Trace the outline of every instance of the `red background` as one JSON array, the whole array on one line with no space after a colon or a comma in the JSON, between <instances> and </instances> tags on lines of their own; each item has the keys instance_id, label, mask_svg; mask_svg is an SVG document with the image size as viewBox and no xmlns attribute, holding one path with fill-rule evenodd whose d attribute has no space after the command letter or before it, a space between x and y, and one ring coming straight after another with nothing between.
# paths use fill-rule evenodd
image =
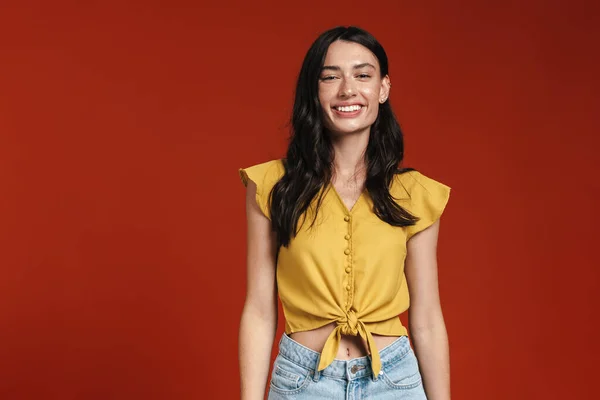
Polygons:
<instances>
[{"instance_id":1,"label":"red background","mask_svg":"<svg viewBox=\"0 0 600 400\"><path fill-rule=\"evenodd\" d=\"M451 344L452 386L455 399L581 399L595 396L599 354L597 230L598 212L599 9L592 1L529 1L335 2L314 1L265 3L219 1L210 3L179 1L0 2L0 399L233 399L238 396L237 335L245 288L245 231L244 192L236 168L283 156L296 76L306 49L321 31L339 24L356 24L372 32L388 50L393 84L391 99L406 134L406 163L454 188L443 220L439 248L440 289Z\"/></svg>"}]
</instances>

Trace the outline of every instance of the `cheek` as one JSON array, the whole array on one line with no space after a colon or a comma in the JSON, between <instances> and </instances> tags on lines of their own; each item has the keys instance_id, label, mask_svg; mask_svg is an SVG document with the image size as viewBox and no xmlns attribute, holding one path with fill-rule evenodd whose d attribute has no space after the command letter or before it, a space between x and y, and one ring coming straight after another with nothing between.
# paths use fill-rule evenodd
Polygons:
<instances>
[{"instance_id":1,"label":"cheek","mask_svg":"<svg viewBox=\"0 0 600 400\"><path fill-rule=\"evenodd\" d=\"M369 114L377 114L379 106L379 90L375 88L368 88L363 91L363 96L368 102L370 110L369 109Z\"/></svg>"},{"instance_id":2,"label":"cheek","mask_svg":"<svg viewBox=\"0 0 600 400\"><path fill-rule=\"evenodd\" d=\"M366 118L368 124L373 124L377 118L379 111L379 104L379 102L372 103Z\"/></svg>"},{"instance_id":3,"label":"cheek","mask_svg":"<svg viewBox=\"0 0 600 400\"><path fill-rule=\"evenodd\" d=\"M367 123L373 123L376 119L378 115L379 111L379 88L370 88L363 92L363 96L368 100L369 106L367 117Z\"/></svg>"},{"instance_id":4,"label":"cheek","mask_svg":"<svg viewBox=\"0 0 600 400\"><path fill-rule=\"evenodd\" d=\"M325 104L329 104L332 98L335 97L335 92L332 88L328 87L324 87L322 85L319 89L318 96L320 102L325 105Z\"/></svg>"},{"instance_id":5,"label":"cheek","mask_svg":"<svg viewBox=\"0 0 600 400\"><path fill-rule=\"evenodd\" d=\"M374 102L378 103L379 99L379 92L378 88L372 87L367 87L363 92L363 96L368 99L369 99L369 102Z\"/></svg>"},{"instance_id":6,"label":"cheek","mask_svg":"<svg viewBox=\"0 0 600 400\"><path fill-rule=\"evenodd\" d=\"M319 93L318 99L320 104L322 108L326 108L328 102L325 96L324 97L322 93Z\"/></svg>"}]
</instances>

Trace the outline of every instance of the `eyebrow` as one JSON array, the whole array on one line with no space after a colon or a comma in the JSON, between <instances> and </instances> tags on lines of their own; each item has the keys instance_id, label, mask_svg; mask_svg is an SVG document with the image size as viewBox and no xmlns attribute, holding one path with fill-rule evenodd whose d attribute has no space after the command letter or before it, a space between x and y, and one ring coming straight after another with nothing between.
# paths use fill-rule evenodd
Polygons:
<instances>
[{"instance_id":1,"label":"eyebrow","mask_svg":"<svg viewBox=\"0 0 600 400\"><path fill-rule=\"evenodd\" d=\"M364 63L358 64L353 66L353 69L359 69L365 67L371 67L375 70L375 66L367 62ZM338 66L328 66L326 65L322 67L322 70L328 70L339 71L342 69Z\"/></svg>"}]
</instances>

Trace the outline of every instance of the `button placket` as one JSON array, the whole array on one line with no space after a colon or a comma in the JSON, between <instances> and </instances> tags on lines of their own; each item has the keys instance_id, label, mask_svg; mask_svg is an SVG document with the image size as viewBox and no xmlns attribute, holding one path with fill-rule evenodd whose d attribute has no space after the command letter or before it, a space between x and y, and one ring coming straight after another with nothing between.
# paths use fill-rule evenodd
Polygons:
<instances>
[{"instance_id":1,"label":"button placket","mask_svg":"<svg viewBox=\"0 0 600 400\"><path fill-rule=\"evenodd\" d=\"M344 237L346 241L346 247L344 253L346 256L346 264L344 270L346 274L346 284L344 288L346 291L346 306L348 310L353 302L353 279L352 248L352 219L350 215L345 215L344 220L347 224L347 232Z\"/></svg>"}]
</instances>

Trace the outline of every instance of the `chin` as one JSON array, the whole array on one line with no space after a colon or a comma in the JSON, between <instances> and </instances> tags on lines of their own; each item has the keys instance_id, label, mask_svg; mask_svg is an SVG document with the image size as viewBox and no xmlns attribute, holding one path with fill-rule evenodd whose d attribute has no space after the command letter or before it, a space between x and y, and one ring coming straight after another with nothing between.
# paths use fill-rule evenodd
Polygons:
<instances>
[{"instance_id":1,"label":"chin","mask_svg":"<svg viewBox=\"0 0 600 400\"><path fill-rule=\"evenodd\" d=\"M368 129L371 127L372 123L364 123L366 122L358 123L347 123L341 122L343 123L337 123L332 126L334 130L343 133L351 133L361 131L365 131L363 130Z\"/></svg>"},{"instance_id":2,"label":"chin","mask_svg":"<svg viewBox=\"0 0 600 400\"><path fill-rule=\"evenodd\" d=\"M354 128L348 127L334 127L334 129L330 129L330 132L335 136L340 136L353 134L360 133L366 130L370 129L370 126L365 126L363 127L358 127Z\"/></svg>"},{"instance_id":3,"label":"chin","mask_svg":"<svg viewBox=\"0 0 600 400\"><path fill-rule=\"evenodd\" d=\"M349 134L358 133L362 132L366 130L370 130L370 128L375 121L370 122L366 121L362 121L359 123L350 123L343 121L340 123L332 123L331 120L326 128L335 134Z\"/></svg>"}]
</instances>

